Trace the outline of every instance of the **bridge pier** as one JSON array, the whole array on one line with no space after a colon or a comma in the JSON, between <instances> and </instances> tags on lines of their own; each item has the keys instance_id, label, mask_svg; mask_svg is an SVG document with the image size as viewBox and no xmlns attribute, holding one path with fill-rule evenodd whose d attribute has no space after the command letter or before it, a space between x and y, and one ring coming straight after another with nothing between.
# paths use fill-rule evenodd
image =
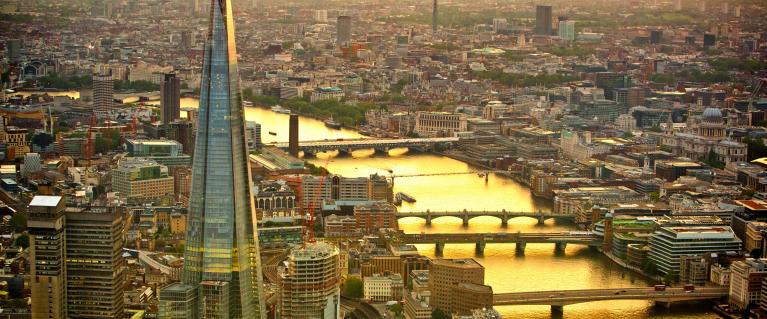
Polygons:
<instances>
[{"instance_id":1,"label":"bridge pier","mask_svg":"<svg viewBox=\"0 0 767 319\"><path fill-rule=\"evenodd\" d=\"M443 255L444 248L445 244L444 242L436 242L435 245L435 256L440 257L444 256Z\"/></svg>"},{"instance_id":2,"label":"bridge pier","mask_svg":"<svg viewBox=\"0 0 767 319\"><path fill-rule=\"evenodd\" d=\"M545 219L544 214L543 216L542 214L538 216L538 223L536 224L540 225L544 225L545 223Z\"/></svg>"},{"instance_id":3,"label":"bridge pier","mask_svg":"<svg viewBox=\"0 0 767 319\"><path fill-rule=\"evenodd\" d=\"M482 241L480 241L475 244L475 254L478 256L482 256L484 255L484 251L486 244L486 242Z\"/></svg>"},{"instance_id":4,"label":"bridge pier","mask_svg":"<svg viewBox=\"0 0 767 319\"><path fill-rule=\"evenodd\" d=\"M565 242L559 242L555 243L555 252L558 253L564 253L566 249L567 243Z\"/></svg>"},{"instance_id":5,"label":"bridge pier","mask_svg":"<svg viewBox=\"0 0 767 319\"><path fill-rule=\"evenodd\" d=\"M427 211L426 220L426 224L427 226L431 226L432 222L432 217L431 213Z\"/></svg>"},{"instance_id":6,"label":"bridge pier","mask_svg":"<svg viewBox=\"0 0 767 319\"><path fill-rule=\"evenodd\" d=\"M508 218L504 215L505 216L501 217L501 226L504 228L508 227Z\"/></svg>"},{"instance_id":7,"label":"bridge pier","mask_svg":"<svg viewBox=\"0 0 767 319\"><path fill-rule=\"evenodd\" d=\"M551 310L552 314L563 314L563 306L559 305L551 305Z\"/></svg>"},{"instance_id":8,"label":"bridge pier","mask_svg":"<svg viewBox=\"0 0 767 319\"><path fill-rule=\"evenodd\" d=\"M655 301L655 306L658 307L662 307L667 309L671 307L671 302L665 301Z\"/></svg>"},{"instance_id":9,"label":"bridge pier","mask_svg":"<svg viewBox=\"0 0 767 319\"><path fill-rule=\"evenodd\" d=\"M526 244L526 242L520 241L519 241L515 243L515 250L516 254L520 255L524 255Z\"/></svg>"},{"instance_id":10,"label":"bridge pier","mask_svg":"<svg viewBox=\"0 0 767 319\"><path fill-rule=\"evenodd\" d=\"M468 227L469 225L469 218L468 213L464 212L463 217L462 215L463 227Z\"/></svg>"}]
</instances>

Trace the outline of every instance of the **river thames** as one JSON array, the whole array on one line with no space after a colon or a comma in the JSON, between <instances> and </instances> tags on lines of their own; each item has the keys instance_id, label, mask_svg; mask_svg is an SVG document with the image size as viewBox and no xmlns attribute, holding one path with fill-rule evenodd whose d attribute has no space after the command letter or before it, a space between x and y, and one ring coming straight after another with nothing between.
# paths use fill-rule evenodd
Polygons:
<instances>
[{"instance_id":1,"label":"river thames","mask_svg":"<svg viewBox=\"0 0 767 319\"><path fill-rule=\"evenodd\" d=\"M474 256L474 245L447 244L444 251L444 258L474 258L485 267L485 283L492 286L495 293L573 289L644 287L654 284L614 263L594 250L574 245L568 246L564 254L555 254L553 245L528 243L524 256L516 256L513 244L488 244L482 257ZM399 211L452 210L520 210L524 211L551 210L551 202L535 199L527 188L507 178L491 174L487 182L475 174L395 178L394 192L402 191L416 198L417 202L410 204L404 203ZM391 172L396 175L473 171L472 167L462 162L438 155L418 153L412 154L403 149L394 149L387 155L374 155L372 151L354 151L353 156L309 159L313 164L326 165L330 172L347 176L367 176L375 173L387 175ZM674 305L669 309L654 306L653 302L624 300L585 303L566 306L561 318L718 318L707 304L688 304ZM433 221L431 226L426 226L424 220L417 218L400 219L399 227L407 233L436 232L450 233L507 232L549 232L573 230L574 225L547 220L541 227L532 218L516 218L509 221L509 226L503 229L499 220L492 217L480 217L472 219L468 227L463 227L460 218L443 217ZM246 108L246 119L261 124L264 143L287 142L288 116L260 108ZM325 127L322 121L305 117L300 117L300 140L314 140L363 137L353 130L334 130ZM495 308L506 318L552 318L549 306L503 306ZM425 256L434 257L434 247L430 245L418 245L419 251ZM182 98L182 107L197 107L197 99Z\"/></svg>"}]
</instances>

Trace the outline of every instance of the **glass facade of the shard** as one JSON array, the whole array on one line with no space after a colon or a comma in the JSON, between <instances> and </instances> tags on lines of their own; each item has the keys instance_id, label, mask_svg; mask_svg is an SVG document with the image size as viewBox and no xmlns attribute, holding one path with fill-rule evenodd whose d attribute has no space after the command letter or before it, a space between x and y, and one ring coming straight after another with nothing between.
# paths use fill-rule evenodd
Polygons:
<instances>
[{"instance_id":1,"label":"glass facade of the shard","mask_svg":"<svg viewBox=\"0 0 767 319\"><path fill-rule=\"evenodd\" d=\"M198 304L185 309L198 309L198 314L185 314L184 318L265 318L264 311L260 263L249 175L244 127L244 113L239 83L232 13L230 0L212 0L209 28L205 48L201 85L198 125L194 159L183 278L183 285L196 290L197 298L185 298ZM187 301L161 300L161 306Z\"/></svg>"}]
</instances>

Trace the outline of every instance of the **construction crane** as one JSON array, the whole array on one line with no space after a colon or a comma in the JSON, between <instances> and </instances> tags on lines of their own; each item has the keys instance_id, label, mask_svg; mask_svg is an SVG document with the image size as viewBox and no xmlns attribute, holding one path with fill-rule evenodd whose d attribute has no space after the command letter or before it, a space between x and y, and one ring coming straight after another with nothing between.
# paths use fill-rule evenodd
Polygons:
<instances>
[{"instance_id":1,"label":"construction crane","mask_svg":"<svg viewBox=\"0 0 767 319\"><path fill-rule=\"evenodd\" d=\"M314 229L315 212L316 208L315 203L321 200L321 193L325 182L326 176L320 176L320 180L317 188L314 194L314 196L309 202L308 212L309 214L305 229L303 235L303 243L305 244L307 241L311 243L315 243L313 227ZM331 156L329 156L325 159L325 163L324 167L327 169L329 166ZM308 238L306 237L308 232Z\"/></svg>"}]
</instances>

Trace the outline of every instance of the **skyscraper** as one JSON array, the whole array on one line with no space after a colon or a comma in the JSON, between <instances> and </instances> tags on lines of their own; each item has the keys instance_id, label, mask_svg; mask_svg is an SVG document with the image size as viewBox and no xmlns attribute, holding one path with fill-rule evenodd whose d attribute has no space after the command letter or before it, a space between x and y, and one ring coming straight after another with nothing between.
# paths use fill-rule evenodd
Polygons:
<instances>
[{"instance_id":1,"label":"skyscraper","mask_svg":"<svg viewBox=\"0 0 767 319\"><path fill-rule=\"evenodd\" d=\"M164 77L160 87L161 98L160 103L162 122L163 124L167 124L175 120L180 118L180 80L173 72L168 74L164 74Z\"/></svg>"},{"instance_id":2,"label":"skyscraper","mask_svg":"<svg viewBox=\"0 0 767 319\"><path fill-rule=\"evenodd\" d=\"M113 78L110 69L109 71L93 74L93 107L96 117L100 119L107 118L109 115L111 110L114 106L113 97L114 97Z\"/></svg>"},{"instance_id":3,"label":"skyscraper","mask_svg":"<svg viewBox=\"0 0 767 319\"><path fill-rule=\"evenodd\" d=\"M248 165L244 115L237 64L231 0L211 0L211 11L205 47L195 152L192 168L192 185L188 218L183 282L167 288L176 290L175 294L160 294L160 313L173 313L173 318L265 318L260 262ZM171 312L168 308L179 309L198 309L197 313ZM196 294L198 298L190 298L190 294ZM163 296L172 298L163 300Z\"/></svg>"},{"instance_id":4,"label":"skyscraper","mask_svg":"<svg viewBox=\"0 0 767 319\"><path fill-rule=\"evenodd\" d=\"M436 34L438 23L438 0L433 0L433 4L432 21L432 28L433 34Z\"/></svg>"},{"instance_id":5,"label":"skyscraper","mask_svg":"<svg viewBox=\"0 0 767 319\"><path fill-rule=\"evenodd\" d=\"M65 292L66 276L64 267L65 245L65 236L64 203L60 197L48 196L35 196L29 205L28 229L30 236L30 278L32 319L66 318L66 296Z\"/></svg>"},{"instance_id":6,"label":"skyscraper","mask_svg":"<svg viewBox=\"0 0 767 319\"><path fill-rule=\"evenodd\" d=\"M575 39L575 21L570 20L566 20L564 21L560 21L559 24L558 34L560 38L565 39L563 40L574 41Z\"/></svg>"},{"instance_id":7,"label":"skyscraper","mask_svg":"<svg viewBox=\"0 0 767 319\"><path fill-rule=\"evenodd\" d=\"M338 16L337 21L337 37L336 44L341 46L345 46L351 40L351 36L352 20L350 16L341 15L343 16Z\"/></svg>"},{"instance_id":8,"label":"skyscraper","mask_svg":"<svg viewBox=\"0 0 767 319\"><path fill-rule=\"evenodd\" d=\"M289 149L289 154L297 158L299 154L299 142L298 144L299 136L299 119L297 114L290 114L289 119L289 144L288 151Z\"/></svg>"},{"instance_id":9,"label":"skyscraper","mask_svg":"<svg viewBox=\"0 0 767 319\"><path fill-rule=\"evenodd\" d=\"M38 319L61 318L117 318L122 316L124 311L125 263L122 255L123 239L123 215L108 207L67 208L61 196L44 196L38 195L29 203L29 220L31 268L32 318Z\"/></svg>"},{"instance_id":10,"label":"skyscraper","mask_svg":"<svg viewBox=\"0 0 767 319\"><path fill-rule=\"evenodd\" d=\"M68 208L66 215L66 273L67 315L71 318L118 318L123 316L124 310L125 269L126 263L122 255L124 222L123 215L112 208L104 207L98 208Z\"/></svg>"},{"instance_id":11,"label":"skyscraper","mask_svg":"<svg viewBox=\"0 0 767 319\"><path fill-rule=\"evenodd\" d=\"M535 33L539 35L551 35L552 27L552 6L536 5L536 20Z\"/></svg>"}]
</instances>

